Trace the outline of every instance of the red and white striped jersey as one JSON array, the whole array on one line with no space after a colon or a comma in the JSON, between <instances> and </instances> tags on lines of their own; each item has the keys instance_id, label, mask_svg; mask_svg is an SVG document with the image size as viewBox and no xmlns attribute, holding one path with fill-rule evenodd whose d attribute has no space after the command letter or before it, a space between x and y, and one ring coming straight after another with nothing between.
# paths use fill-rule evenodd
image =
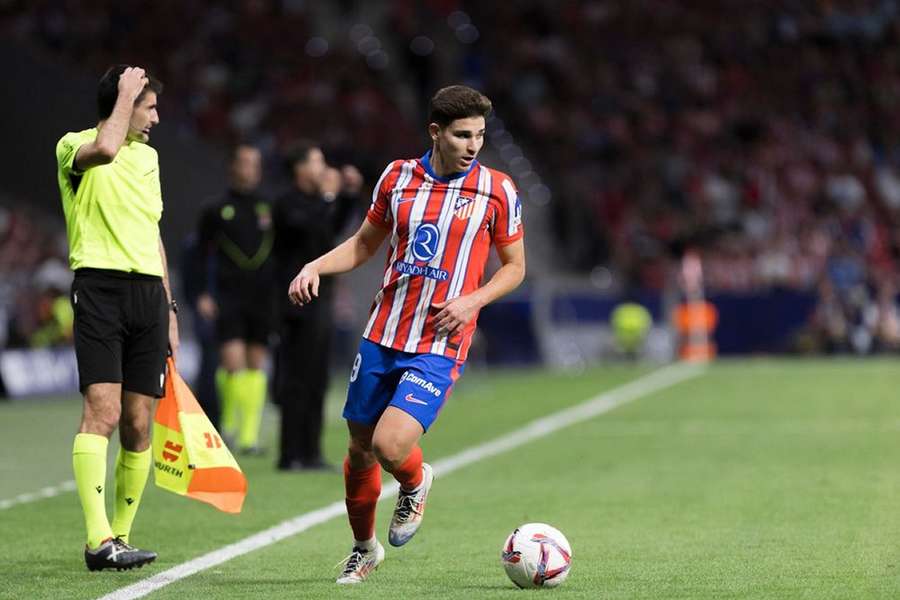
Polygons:
<instances>
[{"instance_id":1,"label":"red and white striped jersey","mask_svg":"<svg viewBox=\"0 0 900 600\"><path fill-rule=\"evenodd\" d=\"M392 349L414 353L432 353L465 361L476 325L477 315L459 332L451 336L436 334L435 317L439 311L431 305L469 293L480 287L492 242L499 248L523 238L521 206L516 189L507 174L485 167L475 160L467 172L446 178L437 176L430 166L430 152L420 159L398 160L388 165L375 187L367 218L373 225L391 230L390 244L381 288L375 297L364 335L366 339Z\"/></svg>"}]
</instances>

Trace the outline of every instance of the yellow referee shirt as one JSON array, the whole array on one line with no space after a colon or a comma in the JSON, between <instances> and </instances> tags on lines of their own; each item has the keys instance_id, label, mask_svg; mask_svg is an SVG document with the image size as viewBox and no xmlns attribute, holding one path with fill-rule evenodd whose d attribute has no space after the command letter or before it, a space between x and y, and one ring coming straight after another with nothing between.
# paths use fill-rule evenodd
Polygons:
<instances>
[{"instance_id":1,"label":"yellow referee shirt","mask_svg":"<svg viewBox=\"0 0 900 600\"><path fill-rule=\"evenodd\" d=\"M93 129L68 133L60 139L56 147L59 183L69 242L69 263L72 270L87 267L140 273L162 277L163 270L159 247L159 222L162 212L162 203L157 151L145 143L126 140L113 162L80 172L74 166L74 160L79 147L96 139L99 130Z\"/></svg>"}]
</instances>

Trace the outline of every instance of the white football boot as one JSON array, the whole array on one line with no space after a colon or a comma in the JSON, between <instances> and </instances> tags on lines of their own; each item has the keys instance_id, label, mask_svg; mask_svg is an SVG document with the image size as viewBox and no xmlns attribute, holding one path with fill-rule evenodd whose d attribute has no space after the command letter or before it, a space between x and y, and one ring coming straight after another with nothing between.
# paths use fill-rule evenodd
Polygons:
<instances>
[{"instance_id":1,"label":"white football boot","mask_svg":"<svg viewBox=\"0 0 900 600\"><path fill-rule=\"evenodd\" d=\"M363 582L368 576L373 571L383 562L385 555L384 547L376 540L374 549L367 551L355 546L352 550L351 554L339 563L338 566L343 565L343 569L341 574L336 581L337 584L355 584Z\"/></svg>"},{"instance_id":2,"label":"white football boot","mask_svg":"<svg viewBox=\"0 0 900 600\"><path fill-rule=\"evenodd\" d=\"M389 528L389 543L393 546L398 547L404 545L414 536L421 524L426 506L426 500L434 479L432 467L427 463L422 463L423 479L417 490L412 492L405 492L401 489L399 493L397 502Z\"/></svg>"}]
</instances>

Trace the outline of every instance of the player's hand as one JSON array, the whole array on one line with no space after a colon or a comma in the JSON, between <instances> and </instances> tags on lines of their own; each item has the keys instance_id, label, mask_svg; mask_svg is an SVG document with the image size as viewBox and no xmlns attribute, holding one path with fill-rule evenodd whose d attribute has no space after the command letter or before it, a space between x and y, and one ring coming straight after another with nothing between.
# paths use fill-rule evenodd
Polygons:
<instances>
[{"instance_id":1,"label":"player's hand","mask_svg":"<svg viewBox=\"0 0 900 600\"><path fill-rule=\"evenodd\" d=\"M118 86L118 91L120 95L125 95L133 100L137 98L142 92L145 86L149 83L149 79L146 77L145 70L139 67L127 67L119 77Z\"/></svg>"},{"instance_id":2,"label":"player's hand","mask_svg":"<svg viewBox=\"0 0 900 600\"><path fill-rule=\"evenodd\" d=\"M169 347L171 351L173 360L176 362L180 344L177 315L174 312L170 311L169 316Z\"/></svg>"},{"instance_id":3,"label":"player's hand","mask_svg":"<svg viewBox=\"0 0 900 600\"><path fill-rule=\"evenodd\" d=\"M350 195L356 195L360 193L363 185L363 177L359 170L354 165L344 165L341 170L342 184L342 191Z\"/></svg>"},{"instance_id":4,"label":"player's hand","mask_svg":"<svg viewBox=\"0 0 900 600\"><path fill-rule=\"evenodd\" d=\"M292 303L298 306L302 306L310 303L313 299L318 297L318 293L320 277L317 269L307 263L301 270L291 283L289 289L288 295Z\"/></svg>"},{"instance_id":5,"label":"player's hand","mask_svg":"<svg viewBox=\"0 0 900 600\"><path fill-rule=\"evenodd\" d=\"M218 308L217 304L210 294L204 293L197 298L197 310L199 315L205 320L210 321L216 319L218 312Z\"/></svg>"},{"instance_id":6,"label":"player's hand","mask_svg":"<svg viewBox=\"0 0 900 600\"><path fill-rule=\"evenodd\" d=\"M481 307L480 303L470 295L465 295L446 301L432 304L432 307L439 310L435 318L436 329L439 334L446 335L452 335L462 330L471 320L476 314Z\"/></svg>"}]
</instances>

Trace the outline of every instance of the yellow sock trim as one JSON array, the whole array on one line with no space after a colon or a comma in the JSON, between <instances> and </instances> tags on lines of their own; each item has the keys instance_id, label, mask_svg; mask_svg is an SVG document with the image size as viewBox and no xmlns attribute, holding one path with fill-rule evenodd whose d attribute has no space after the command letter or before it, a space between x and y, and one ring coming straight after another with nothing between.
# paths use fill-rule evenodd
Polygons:
<instances>
[{"instance_id":1,"label":"yellow sock trim","mask_svg":"<svg viewBox=\"0 0 900 600\"><path fill-rule=\"evenodd\" d=\"M103 436L79 432L75 437L73 448L73 469L77 488L83 511L87 533L87 543L90 548L97 548L103 540L112 536L112 530L107 518L105 504L105 486L108 439Z\"/></svg>"}]
</instances>

